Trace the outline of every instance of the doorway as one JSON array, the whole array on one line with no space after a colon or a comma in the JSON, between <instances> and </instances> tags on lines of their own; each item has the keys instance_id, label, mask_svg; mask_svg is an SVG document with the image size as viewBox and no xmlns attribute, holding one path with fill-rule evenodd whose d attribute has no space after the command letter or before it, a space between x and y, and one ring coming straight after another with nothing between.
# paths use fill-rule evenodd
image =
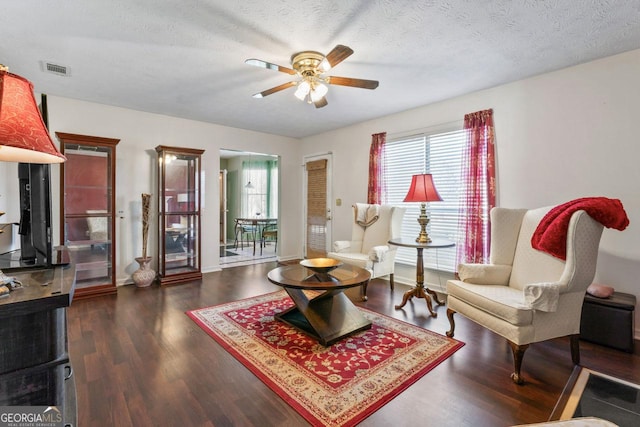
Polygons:
<instances>
[{"instance_id":1,"label":"doorway","mask_svg":"<svg viewBox=\"0 0 640 427\"><path fill-rule=\"evenodd\" d=\"M220 228L220 266L223 268L267 262L276 261L278 252L278 232L280 225L278 212L280 204L279 195L279 182L280 176L279 157L273 154L221 149L220 154Z\"/></svg>"}]
</instances>

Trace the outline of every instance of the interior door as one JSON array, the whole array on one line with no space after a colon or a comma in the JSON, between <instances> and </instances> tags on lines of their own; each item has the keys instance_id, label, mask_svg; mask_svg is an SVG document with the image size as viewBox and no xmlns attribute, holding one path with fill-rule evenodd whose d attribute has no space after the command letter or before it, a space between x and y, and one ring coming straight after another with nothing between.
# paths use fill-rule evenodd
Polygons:
<instances>
[{"instance_id":1,"label":"interior door","mask_svg":"<svg viewBox=\"0 0 640 427\"><path fill-rule=\"evenodd\" d=\"M305 226L305 258L325 257L332 243L331 236L331 196L330 192L331 170L331 155L324 155L305 158L305 206L304 210L305 214L304 222Z\"/></svg>"}]
</instances>

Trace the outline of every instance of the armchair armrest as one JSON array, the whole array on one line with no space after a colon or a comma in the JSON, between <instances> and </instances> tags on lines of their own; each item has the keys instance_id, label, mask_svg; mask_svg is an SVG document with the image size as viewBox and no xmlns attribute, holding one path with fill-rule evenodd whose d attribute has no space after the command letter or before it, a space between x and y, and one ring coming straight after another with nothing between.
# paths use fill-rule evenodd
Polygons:
<instances>
[{"instance_id":1,"label":"armchair armrest","mask_svg":"<svg viewBox=\"0 0 640 427\"><path fill-rule=\"evenodd\" d=\"M333 246L334 252L348 252L351 247L351 242L349 241L334 241Z\"/></svg>"},{"instance_id":2,"label":"armchair armrest","mask_svg":"<svg viewBox=\"0 0 640 427\"><path fill-rule=\"evenodd\" d=\"M471 264L461 263L458 267L458 273L461 281L471 283L482 285L500 285L504 286L508 285L512 267L509 265L487 264Z\"/></svg>"},{"instance_id":3,"label":"armchair armrest","mask_svg":"<svg viewBox=\"0 0 640 427\"><path fill-rule=\"evenodd\" d=\"M527 284L523 289L524 300L527 307L537 310L548 312L555 312L557 308L560 291L562 284L555 282L545 282L543 283L539 283Z\"/></svg>"},{"instance_id":4,"label":"armchair armrest","mask_svg":"<svg viewBox=\"0 0 640 427\"><path fill-rule=\"evenodd\" d=\"M381 245L379 246L375 246L371 248L368 255L370 260L374 262L380 262L384 261L385 258L390 249L389 246L385 245Z\"/></svg>"}]
</instances>

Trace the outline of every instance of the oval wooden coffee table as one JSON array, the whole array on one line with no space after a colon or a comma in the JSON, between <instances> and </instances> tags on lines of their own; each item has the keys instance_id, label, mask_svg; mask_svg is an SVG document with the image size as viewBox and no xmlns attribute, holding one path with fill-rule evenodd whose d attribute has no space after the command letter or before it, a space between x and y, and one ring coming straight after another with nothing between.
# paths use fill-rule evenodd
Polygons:
<instances>
[{"instance_id":1,"label":"oval wooden coffee table","mask_svg":"<svg viewBox=\"0 0 640 427\"><path fill-rule=\"evenodd\" d=\"M361 286L370 280L370 274L367 270L354 266L344 265L326 274L318 274L309 269L299 265L274 268L268 274L269 281L284 288L295 304L291 309L275 315L276 319L288 324L318 340L321 345L328 346L345 337L370 328L371 324L343 292L344 289ZM309 297L304 291L322 291L316 296Z\"/></svg>"}]
</instances>

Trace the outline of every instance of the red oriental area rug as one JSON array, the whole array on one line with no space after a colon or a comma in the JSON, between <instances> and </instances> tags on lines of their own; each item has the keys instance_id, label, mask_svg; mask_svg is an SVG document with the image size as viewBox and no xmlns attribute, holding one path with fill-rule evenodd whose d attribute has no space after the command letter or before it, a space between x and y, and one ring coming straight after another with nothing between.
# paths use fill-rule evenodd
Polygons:
<instances>
[{"instance_id":1,"label":"red oriental area rug","mask_svg":"<svg viewBox=\"0 0 640 427\"><path fill-rule=\"evenodd\" d=\"M461 342L386 316L361 308L362 313L373 322L372 328L326 347L288 325L274 319L274 314L287 310L294 304L283 290L261 296L187 312L190 317L212 337L313 425L336 426L353 426L373 413L463 346Z\"/></svg>"}]
</instances>

